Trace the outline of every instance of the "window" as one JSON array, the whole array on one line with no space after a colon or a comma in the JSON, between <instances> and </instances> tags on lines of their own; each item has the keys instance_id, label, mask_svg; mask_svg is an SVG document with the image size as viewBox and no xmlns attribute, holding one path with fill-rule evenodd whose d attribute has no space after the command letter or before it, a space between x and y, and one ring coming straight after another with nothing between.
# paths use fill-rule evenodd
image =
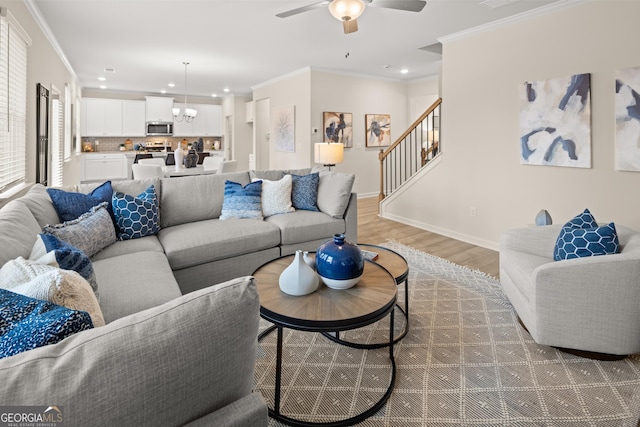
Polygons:
<instances>
[{"instance_id":1,"label":"window","mask_svg":"<svg viewBox=\"0 0 640 427\"><path fill-rule=\"evenodd\" d=\"M55 187L63 185L63 165L64 161L66 144L65 139L64 125L65 111L65 103L61 100L59 91L52 85L51 92L51 111L50 132L51 154L51 180L50 185Z\"/></svg>"},{"instance_id":2,"label":"window","mask_svg":"<svg viewBox=\"0 0 640 427\"><path fill-rule=\"evenodd\" d=\"M4 192L12 187L25 182L26 168L25 156L26 144L27 62L27 47L32 43L30 38L6 8L0 8L0 193Z\"/></svg>"}]
</instances>

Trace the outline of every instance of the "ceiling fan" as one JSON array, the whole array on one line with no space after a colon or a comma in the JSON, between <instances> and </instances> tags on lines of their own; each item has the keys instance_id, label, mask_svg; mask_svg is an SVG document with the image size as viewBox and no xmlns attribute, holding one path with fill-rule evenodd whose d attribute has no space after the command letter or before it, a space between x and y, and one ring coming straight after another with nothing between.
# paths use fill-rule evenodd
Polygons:
<instances>
[{"instance_id":1,"label":"ceiling fan","mask_svg":"<svg viewBox=\"0 0 640 427\"><path fill-rule=\"evenodd\" d=\"M416 12L420 12L426 4L426 1L420 0L325 0L316 3L301 7L277 14L277 17L284 18L318 8L327 6L331 14L337 19L342 21L345 34L353 33L358 30L357 19L362 13L366 6L386 8Z\"/></svg>"}]
</instances>

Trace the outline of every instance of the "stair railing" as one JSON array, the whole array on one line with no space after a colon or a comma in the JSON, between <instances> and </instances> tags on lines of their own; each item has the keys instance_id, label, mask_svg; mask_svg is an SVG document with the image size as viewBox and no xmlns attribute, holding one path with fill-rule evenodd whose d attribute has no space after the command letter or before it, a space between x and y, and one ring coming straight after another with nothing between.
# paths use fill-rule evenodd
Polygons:
<instances>
[{"instance_id":1,"label":"stair railing","mask_svg":"<svg viewBox=\"0 0 640 427\"><path fill-rule=\"evenodd\" d=\"M439 98L392 144L385 149L381 149L379 153L380 169L380 185L379 202L399 187L437 155L440 151L439 131L440 127L440 107L443 99Z\"/></svg>"}]
</instances>

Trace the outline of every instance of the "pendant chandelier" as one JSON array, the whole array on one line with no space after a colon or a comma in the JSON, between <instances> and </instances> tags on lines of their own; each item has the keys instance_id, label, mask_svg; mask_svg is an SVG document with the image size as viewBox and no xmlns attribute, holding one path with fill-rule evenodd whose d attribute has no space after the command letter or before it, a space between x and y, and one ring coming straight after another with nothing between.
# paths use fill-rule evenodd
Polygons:
<instances>
[{"instance_id":1,"label":"pendant chandelier","mask_svg":"<svg viewBox=\"0 0 640 427\"><path fill-rule=\"evenodd\" d=\"M185 85L184 110L184 114L180 115L180 108L173 107L172 112L174 117L174 121L180 122L184 121L189 122L193 121L197 114L197 110L191 108L187 108L187 67L189 64L189 62L183 62L185 69L185 79L184 77Z\"/></svg>"}]
</instances>

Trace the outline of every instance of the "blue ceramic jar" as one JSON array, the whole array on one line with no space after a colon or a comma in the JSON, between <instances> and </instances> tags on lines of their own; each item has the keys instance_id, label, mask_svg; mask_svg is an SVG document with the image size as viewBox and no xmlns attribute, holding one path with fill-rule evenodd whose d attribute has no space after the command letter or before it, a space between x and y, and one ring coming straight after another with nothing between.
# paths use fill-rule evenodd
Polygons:
<instances>
[{"instance_id":1,"label":"blue ceramic jar","mask_svg":"<svg viewBox=\"0 0 640 427\"><path fill-rule=\"evenodd\" d=\"M335 234L332 240L326 242L318 248L316 255L316 271L326 285L331 288L336 289L347 289L353 286L359 281L363 274L364 268L364 257L360 249L356 244L346 241L344 234Z\"/></svg>"}]
</instances>

